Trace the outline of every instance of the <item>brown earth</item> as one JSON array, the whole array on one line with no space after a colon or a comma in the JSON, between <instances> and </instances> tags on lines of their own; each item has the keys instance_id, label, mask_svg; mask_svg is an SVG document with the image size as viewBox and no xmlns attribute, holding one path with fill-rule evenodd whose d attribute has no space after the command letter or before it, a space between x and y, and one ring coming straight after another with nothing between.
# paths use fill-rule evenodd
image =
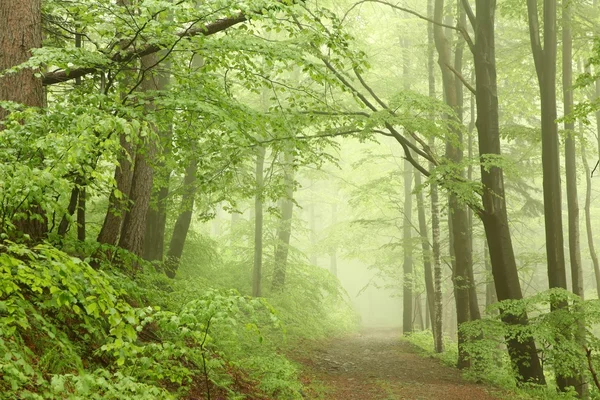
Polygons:
<instances>
[{"instance_id":1,"label":"brown earth","mask_svg":"<svg viewBox=\"0 0 600 400\"><path fill-rule=\"evenodd\" d=\"M418 349L409 343L400 339L400 332L392 330L373 330L324 341L298 346L292 357L305 366L305 379L313 389L303 394L306 399L341 400L398 400L402 399L437 400L497 400L501 398L494 395L489 387L465 381L457 369L442 365L439 360L419 354Z\"/></svg>"}]
</instances>

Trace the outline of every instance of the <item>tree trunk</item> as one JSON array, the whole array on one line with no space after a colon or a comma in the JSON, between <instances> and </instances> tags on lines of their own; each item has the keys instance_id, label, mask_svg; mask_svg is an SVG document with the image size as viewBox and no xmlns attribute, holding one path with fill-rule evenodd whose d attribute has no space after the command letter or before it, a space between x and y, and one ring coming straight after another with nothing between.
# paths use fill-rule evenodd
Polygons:
<instances>
[{"instance_id":1,"label":"tree trunk","mask_svg":"<svg viewBox=\"0 0 600 400\"><path fill-rule=\"evenodd\" d=\"M487 155L499 156L501 152L498 113L497 82L495 50L495 1L477 0L476 4L474 58L476 77L477 121L479 152L482 162ZM483 186L483 210L480 214L485 229L496 292L499 300L516 300L523 299L510 232L507 215L502 167L494 166L487 168L481 163L481 178ZM545 380L533 338L524 336L519 339L507 339L507 347L519 381L543 384ZM525 325L529 322L526 314L516 315L503 312L501 318L506 324ZM470 8L468 1L462 0L463 5Z\"/></svg>"},{"instance_id":2,"label":"tree trunk","mask_svg":"<svg viewBox=\"0 0 600 400\"><path fill-rule=\"evenodd\" d=\"M192 218L195 198L197 189L196 180L198 161L195 154L191 158L189 165L186 168L183 183L182 194L178 217L174 226L173 231L167 254L167 262L165 272L168 277L174 278L178 269L183 252L185 243L191 222Z\"/></svg>"},{"instance_id":3,"label":"tree trunk","mask_svg":"<svg viewBox=\"0 0 600 400\"><path fill-rule=\"evenodd\" d=\"M486 308L498 301L492 273L492 269L490 261L489 251L486 239L484 241L484 247L483 252L484 262L484 266L486 273Z\"/></svg>"},{"instance_id":4,"label":"tree trunk","mask_svg":"<svg viewBox=\"0 0 600 400\"><path fill-rule=\"evenodd\" d=\"M34 48L40 48L42 45L41 0L15 0L0 2L0 72L23 63L29 59ZM31 69L24 69L16 73L0 76L0 101L11 101L32 107L43 107L45 102L42 80L34 76L35 71ZM26 218L14 221L16 228L21 232L28 235L35 242L40 241L47 236L48 228L47 218L45 212L36 200L28 199L27 210L19 210L25 212ZM8 111L0 108L0 122L8 115Z\"/></svg>"},{"instance_id":5,"label":"tree trunk","mask_svg":"<svg viewBox=\"0 0 600 400\"><path fill-rule=\"evenodd\" d=\"M431 316L434 341L436 336L435 331L435 319L434 288L433 275L431 261L431 255L430 246L428 238L428 231L425 214L424 198L423 191L420 190L421 184L421 173L415 169L414 171L415 185L418 191L416 195L418 216L423 261L426 296L427 315Z\"/></svg>"},{"instance_id":6,"label":"tree trunk","mask_svg":"<svg viewBox=\"0 0 600 400\"><path fill-rule=\"evenodd\" d=\"M595 250L592 222L590 209L591 203L591 188L592 190L591 174L586 155L585 144L582 143L581 153L582 157L582 161L586 178L586 197L584 210L585 214L586 226L587 239L595 277L597 297L600 298L600 265L597 254Z\"/></svg>"},{"instance_id":7,"label":"tree trunk","mask_svg":"<svg viewBox=\"0 0 600 400\"><path fill-rule=\"evenodd\" d=\"M460 326L470 320L469 289L470 284L468 271L472 264L472 260L469 236L467 208L465 204L461 203L455 193L449 193L449 218L451 222L451 231L455 261L455 266L453 272L453 279L457 316L459 353L457 367L462 369L470 365L469 360L463 349L465 338ZM460 119L462 112L462 86L448 67L453 64L460 69L461 60L460 47L457 47L457 56L455 62L451 62L451 50L449 40L440 24L443 22L444 8L444 0L435 0L434 19L436 23L434 27L434 39L439 57L438 62L441 69L446 104L455 111ZM459 146L462 141L462 133L459 129L454 128L450 122L447 127L454 137L449 137L446 143L446 156L450 161L459 164L463 157L462 150ZM454 141L459 142L458 147Z\"/></svg>"},{"instance_id":8,"label":"tree trunk","mask_svg":"<svg viewBox=\"0 0 600 400\"><path fill-rule=\"evenodd\" d=\"M86 190L83 186L79 191L77 211L77 240L81 241L85 241L86 237Z\"/></svg>"},{"instance_id":9,"label":"tree trunk","mask_svg":"<svg viewBox=\"0 0 600 400\"><path fill-rule=\"evenodd\" d=\"M432 245L432 257L434 276L434 312L432 316L433 321L432 325L434 334L434 348L435 352L440 353L444 352L443 337L443 306L442 283L442 272L440 250L440 231L439 216L438 189L436 182L432 182L430 186L431 209ZM435 79L435 63L434 58L435 50L433 25L428 23L428 81L429 95L432 99L436 98ZM428 0L428 15L429 19L433 19L434 13L434 0ZM435 148L435 143L432 137L428 143L431 148ZM429 169L433 170L433 164L429 163Z\"/></svg>"},{"instance_id":10,"label":"tree trunk","mask_svg":"<svg viewBox=\"0 0 600 400\"><path fill-rule=\"evenodd\" d=\"M148 209L146 219L146 226L144 246L144 259L151 261L159 261L163 259L164 255L164 246L167 215L167 200L169 193L169 186L170 176L172 172L168 166L166 161L162 160L156 164L156 173L157 179L153 180L159 185L155 189L155 200ZM168 88L170 81L171 62L163 62L161 65L161 71L157 73L155 78L157 90L164 90ZM161 129L159 137L165 158L171 157L172 153L171 145L172 137L172 127L170 123L165 129ZM197 58L192 59L192 65L196 68ZM164 51L159 53L160 58L164 57Z\"/></svg>"},{"instance_id":11,"label":"tree trunk","mask_svg":"<svg viewBox=\"0 0 600 400\"><path fill-rule=\"evenodd\" d=\"M136 153L135 162L131 184L130 197L132 204L124 219L119 240L119 247L120 247L140 257L143 255L144 243L146 228L146 218L152 192L154 172L151 163L155 156L157 145L152 139L145 140L141 147ZM145 72L140 87L142 91L154 91L158 90L158 81L154 73L148 69L158 63L158 54L154 54L142 57L141 67ZM147 112L152 113L155 107L152 102L147 102ZM157 129L156 125L153 125L153 130Z\"/></svg>"},{"instance_id":12,"label":"tree trunk","mask_svg":"<svg viewBox=\"0 0 600 400\"><path fill-rule=\"evenodd\" d=\"M294 181L294 156L293 152L289 150L285 152L283 159L284 179L284 183L286 190L286 197L280 200L281 217L277 232L277 242L275 247L274 262L274 272L272 284L273 291L281 291L284 289L287 270L287 266L292 224L293 211Z\"/></svg>"},{"instance_id":13,"label":"tree trunk","mask_svg":"<svg viewBox=\"0 0 600 400\"><path fill-rule=\"evenodd\" d=\"M263 147L259 147L256 160L256 184L255 207L255 220L254 243L254 259L252 281L252 295L259 298L262 294L262 269L263 237L263 202L264 172L265 150Z\"/></svg>"},{"instance_id":14,"label":"tree trunk","mask_svg":"<svg viewBox=\"0 0 600 400\"><path fill-rule=\"evenodd\" d=\"M330 265L329 269L331 274L335 277L339 276L338 275L337 256L337 249L335 245L334 245L329 248L330 260ZM337 222L337 203L334 201L331 205L331 226L335 229Z\"/></svg>"},{"instance_id":15,"label":"tree trunk","mask_svg":"<svg viewBox=\"0 0 600 400\"><path fill-rule=\"evenodd\" d=\"M411 163L405 160L403 173L404 179L404 207L403 230L403 313L403 335L413 333L413 285L412 240L411 236L412 230L412 168Z\"/></svg>"},{"instance_id":16,"label":"tree trunk","mask_svg":"<svg viewBox=\"0 0 600 400\"><path fill-rule=\"evenodd\" d=\"M133 165L131 162L135 157L131 143L127 139L124 135L120 135L121 152L118 159L119 164L115 168L114 179L116 183L116 188L111 191L108 203L108 209L100 231L97 240L100 244L116 245L118 242L123 221L129 207L129 202L133 172Z\"/></svg>"},{"instance_id":17,"label":"tree trunk","mask_svg":"<svg viewBox=\"0 0 600 400\"><path fill-rule=\"evenodd\" d=\"M544 0L543 21L543 46L540 39L540 28L538 18L537 0L527 0L528 16L532 52L539 83L541 103L542 159L545 229L548 279L550 288L560 288L567 289L562 218L559 141L557 124L556 75L557 51L556 0ZM558 374L556 379L558 388L564 392L568 386L577 386L576 380ZM558 302L550 305L552 309L559 309L569 306L564 302Z\"/></svg>"},{"instance_id":18,"label":"tree trunk","mask_svg":"<svg viewBox=\"0 0 600 400\"><path fill-rule=\"evenodd\" d=\"M568 211L568 222L569 256L571 269L572 291L583 299L584 295L580 243L579 210L577 183L577 162L576 149L575 126L574 122L565 121L564 128L566 133L565 146L565 161ZM563 98L564 114L569 115L573 108L573 76L572 64L573 56L572 52L571 15L572 4L566 3L562 5L562 14L563 30L562 34L563 44L562 50L563 82ZM569 378L569 383L574 385L579 397L583 397L587 390L583 375L585 364L580 362L580 367L575 376ZM585 344L585 321L581 320L578 324L578 328L575 335L578 342L583 348Z\"/></svg>"},{"instance_id":19,"label":"tree trunk","mask_svg":"<svg viewBox=\"0 0 600 400\"><path fill-rule=\"evenodd\" d=\"M59 225L57 233L58 233L59 237L64 238L69 229L70 224L69 220L74 214L77 208L78 204L79 190L79 185L75 184L71 192L69 203L67 207L67 213L63 216Z\"/></svg>"}]
</instances>

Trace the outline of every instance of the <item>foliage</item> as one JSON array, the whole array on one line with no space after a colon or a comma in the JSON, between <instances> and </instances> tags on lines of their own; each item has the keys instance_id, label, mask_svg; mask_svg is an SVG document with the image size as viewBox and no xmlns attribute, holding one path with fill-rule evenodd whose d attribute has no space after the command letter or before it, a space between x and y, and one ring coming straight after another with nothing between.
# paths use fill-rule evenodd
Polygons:
<instances>
[{"instance_id":1,"label":"foliage","mask_svg":"<svg viewBox=\"0 0 600 400\"><path fill-rule=\"evenodd\" d=\"M596 332L600 317L600 302L596 299L584 301L572 293L562 289L551 289L518 301L504 301L490 305L488 317L465 324L460 328L469 339L464 346L472 362L468 375L476 379L499 384L504 387L515 388L515 374L506 353L505 346L507 340L517 340L529 336L535 339L548 379L553 380L555 375L572 376L582 371L590 383L592 381L586 360L586 351L590 353L594 371L598 366L598 353L600 346ZM525 325L506 324L501 320L501 316L519 316L525 312L529 315L529 323ZM531 393L545 393L542 398L571 398L568 394L554 395L552 390L533 388ZM591 393L597 393L598 389L589 384Z\"/></svg>"}]
</instances>

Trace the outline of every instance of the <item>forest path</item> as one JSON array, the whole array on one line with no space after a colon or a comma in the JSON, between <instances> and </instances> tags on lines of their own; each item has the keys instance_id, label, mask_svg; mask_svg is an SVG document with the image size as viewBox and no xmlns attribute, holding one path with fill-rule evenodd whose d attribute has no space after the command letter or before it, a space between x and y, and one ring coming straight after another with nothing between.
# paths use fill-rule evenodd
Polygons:
<instances>
[{"instance_id":1,"label":"forest path","mask_svg":"<svg viewBox=\"0 0 600 400\"><path fill-rule=\"evenodd\" d=\"M489 388L462 380L459 370L442 365L438 360L419 355L417 349L408 342L400 340L401 332L397 330L367 330L359 333L311 344L307 347L301 346L294 358L305 366L306 378L314 384L319 382L326 387L312 393L305 393L306 399L347 400L398 400L403 399L438 400L496 400L500 398L489 393Z\"/></svg>"}]
</instances>

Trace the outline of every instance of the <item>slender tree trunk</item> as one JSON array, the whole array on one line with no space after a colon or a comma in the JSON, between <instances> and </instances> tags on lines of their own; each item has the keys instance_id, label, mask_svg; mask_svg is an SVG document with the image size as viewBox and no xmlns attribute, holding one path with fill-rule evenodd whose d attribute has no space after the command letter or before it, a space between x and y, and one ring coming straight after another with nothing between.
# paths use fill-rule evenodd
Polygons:
<instances>
[{"instance_id":1,"label":"slender tree trunk","mask_svg":"<svg viewBox=\"0 0 600 400\"><path fill-rule=\"evenodd\" d=\"M337 249L335 245L334 245L329 248L330 260L330 265L329 269L331 274L335 277L339 276L338 275L337 256ZM331 224L334 229L337 223L337 203L334 201L331 205Z\"/></svg>"},{"instance_id":2,"label":"slender tree trunk","mask_svg":"<svg viewBox=\"0 0 600 400\"><path fill-rule=\"evenodd\" d=\"M85 241L86 237L86 188L82 187L79 192L78 200L77 213L77 239L80 241Z\"/></svg>"},{"instance_id":3,"label":"slender tree trunk","mask_svg":"<svg viewBox=\"0 0 600 400\"><path fill-rule=\"evenodd\" d=\"M492 267L490 261L488 245L486 240L484 240L484 248L483 252L484 258L484 265L486 273L487 282L486 283L486 308L498 301L494 284L494 281L492 273Z\"/></svg>"},{"instance_id":4,"label":"slender tree trunk","mask_svg":"<svg viewBox=\"0 0 600 400\"><path fill-rule=\"evenodd\" d=\"M557 47L556 0L544 0L543 21L543 46L540 39L540 28L538 18L537 0L527 0L528 16L532 51L539 83L541 103L542 157L545 229L549 287L567 289L562 216L559 145L557 120L556 79ZM566 376L558 375L556 379L558 388L564 392L568 386L577 386L577 381ZM559 302L551 305L551 309L559 309L569 306L564 302Z\"/></svg>"},{"instance_id":5,"label":"slender tree trunk","mask_svg":"<svg viewBox=\"0 0 600 400\"><path fill-rule=\"evenodd\" d=\"M253 268L252 291L252 295L259 298L262 294L262 269L263 237L263 202L262 198L263 194L264 178L264 172L265 150L263 147L259 147L256 162L256 184L255 207L255 221L254 244L254 261Z\"/></svg>"},{"instance_id":6,"label":"slender tree trunk","mask_svg":"<svg viewBox=\"0 0 600 400\"><path fill-rule=\"evenodd\" d=\"M316 250L317 238L317 234L315 203L311 200L309 207L309 218L310 238L311 242L310 261L311 265L318 265L318 260ZM314 184L311 180L311 191Z\"/></svg>"},{"instance_id":7,"label":"slender tree trunk","mask_svg":"<svg viewBox=\"0 0 600 400\"><path fill-rule=\"evenodd\" d=\"M421 293L419 292L415 294L414 299L414 309L413 316L414 314L413 323L413 329L414 331L416 326L420 331L424 330L424 324L423 311L421 299Z\"/></svg>"},{"instance_id":8,"label":"slender tree trunk","mask_svg":"<svg viewBox=\"0 0 600 400\"><path fill-rule=\"evenodd\" d=\"M469 289L470 284L468 271L472 263L469 235L468 220L466 205L460 202L456 194L452 192L449 196L449 219L451 219L451 232L453 240L453 246L455 261L453 276L457 317L459 353L457 367L462 369L470 365L468 357L465 353L463 347L465 340L464 334L459 327L470 320ZM434 27L434 40L439 56L438 63L441 68L445 99L448 106L452 108L460 117L462 113L462 88L449 67L453 64L460 69L460 62L456 66L456 61L460 61L460 47L456 48L458 54L455 63L451 59L451 49L449 40L440 24L444 19L444 0L435 0L434 19L436 23ZM455 143L462 143L462 134L460 130L454 128L450 122L448 126L454 137L449 137L446 143L446 157L451 161L458 164L462 161L463 156L462 151Z\"/></svg>"},{"instance_id":9,"label":"slender tree trunk","mask_svg":"<svg viewBox=\"0 0 600 400\"><path fill-rule=\"evenodd\" d=\"M581 262L579 218L579 209L577 185L577 174L575 124L571 121L565 121L564 128L567 133L565 141L565 160L567 195L569 230L569 254L570 258L573 292L583 298L583 282ZM573 93L572 58L571 9L572 5L565 4L562 8L563 28L563 94L564 114L567 115L571 113L573 108Z\"/></svg>"},{"instance_id":10,"label":"slender tree trunk","mask_svg":"<svg viewBox=\"0 0 600 400\"><path fill-rule=\"evenodd\" d=\"M565 121L564 128L566 132L565 147L565 160L567 195L568 212L569 256L571 269L572 291L582 299L584 298L583 275L581 261L578 193L577 186L577 163L575 122ZM571 15L572 3L562 4L562 23L563 27L562 38L562 66L563 100L564 114L569 115L573 109L573 71L572 64L573 60L571 24L572 19ZM570 377L569 383L574 384L579 397L587 397L587 386L584 379L585 364L581 361L577 375ZM578 328L575 336L581 347L585 347L585 321L581 320L578 324Z\"/></svg>"},{"instance_id":11,"label":"slender tree trunk","mask_svg":"<svg viewBox=\"0 0 600 400\"><path fill-rule=\"evenodd\" d=\"M69 203L67 207L67 212L62 218L58 228L58 232L57 232L60 237L64 237L68 231L70 225L69 218L73 216L77 208L78 204L79 190L80 190L79 185L75 184L71 192Z\"/></svg>"},{"instance_id":12,"label":"slender tree trunk","mask_svg":"<svg viewBox=\"0 0 600 400\"><path fill-rule=\"evenodd\" d=\"M435 318L434 289L433 274L431 260L431 255L430 246L428 238L428 231L425 214L424 198L423 191L420 190L421 184L421 173L415 169L414 171L415 185L418 191L416 195L419 226L419 230L421 239L421 244L423 260L427 307L428 313L432 318L433 331L435 330ZM434 341L436 336L434 331L433 333Z\"/></svg>"},{"instance_id":13,"label":"slender tree trunk","mask_svg":"<svg viewBox=\"0 0 600 400\"><path fill-rule=\"evenodd\" d=\"M584 211L585 215L587 239L594 272L596 287L597 297L600 298L600 265L597 254L595 250L592 222L590 209L591 203L591 190L592 186L591 177L591 173L586 155L585 144L582 143L581 149L582 161L586 178L586 195Z\"/></svg>"},{"instance_id":14,"label":"slender tree trunk","mask_svg":"<svg viewBox=\"0 0 600 400\"><path fill-rule=\"evenodd\" d=\"M438 188L436 183L432 182L430 186L431 209L432 245L432 258L434 274L434 311L433 315L434 349L438 354L444 352L443 337L443 306L442 283L442 272L440 250L440 228L439 217ZM428 81L429 95L432 99L436 98L435 79L435 63L434 58L435 50L433 25L428 23ZM428 15L431 20L434 16L434 0L428 0ZM435 143L432 137L429 142L430 148L435 148ZM433 170L433 166L430 162L429 169Z\"/></svg>"},{"instance_id":15,"label":"slender tree trunk","mask_svg":"<svg viewBox=\"0 0 600 400\"><path fill-rule=\"evenodd\" d=\"M42 47L41 0L0 1L0 72L23 63L29 59L32 53L32 49ZM30 69L24 69L16 73L8 74L0 77L0 101L11 101L33 107L43 107L45 102L42 80L34 76L35 71ZM24 234L28 235L35 242L40 241L47 236L48 224L45 212L37 201L28 198L28 210L18 210L25 213L24 219L14 221L17 229ZM2 127L1 122L8 115L8 111L0 108L0 131ZM1 233L5 227L0 227Z\"/></svg>"},{"instance_id":16,"label":"slender tree trunk","mask_svg":"<svg viewBox=\"0 0 600 400\"><path fill-rule=\"evenodd\" d=\"M135 157L131 143L127 139L124 135L120 135L121 152L118 159L119 164L115 168L114 179L117 187L110 192L108 209L103 224L98 236L97 241L102 244L115 245L118 243L120 233L123 221L129 207L129 202L133 172L133 165L131 162Z\"/></svg>"},{"instance_id":17,"label":"slender tree trunk","mask_svg":"<svg viewBox=\"0 0 600 400\"><path fill-rule=\"evenodd\" d=\"M286 189L286 197L280 200L281 217L277 232L277 242L275 247L274 262L274 272L272 284L273 291L281 291L284 289L287 270L288 256L292 226L294 186L294 155L292 151L286 151L283 158L284 178L284 182Z\"/></svg>"},{"instance_id":18,"label":"slender tree trunk","mask_svg":"<svg viewBox=\"0 0 600 400\"><path fill-rule=\"evenodd\" d=\"M165 271L167 277L174 278L179 267L181 257L182 257L186 239L192 219L195 198L197 189L196 176L197 174L198 160L194 154L185 170L181 201L179 208L179 214L175 223L167 255L167 261Z\"/></svg>"},{"instance_id":19,"label":"slender tree trunk","mask_svg":"<svg viewBox=\"0 0 600 400\"><path fill-rule=\"evenodd\" d=\"M476 0L474 59L476 76L477 122L479 152L482 159L489 155L497 156L501 154L498 113L497 82L495 48L495 15L496 1ZM508 221L502 168L497 166L486 168L482 162L481 169L481 176L483 187L483 210L480 214L485 229L498 301L523 299ZM507 339L507 347L519 381L543 384L545 380L533 338L524 335L520 340ZM526 314L516 315L502 312L501 318L508 325L525 325L529 322ZM462 0L463 6L471 10L467 0Z\"/></svg>"},{"instance_id":20,"label":"slender tree trunk","mask_svg":"<svg viewBox=\"0 0 600 400\"><path fill-rule=\"evenodd\" d=\"M405 160L403 173L404 179L404 207L403 230L403 256L404 254L403 266L403 334L410 334L413 330L413 285L412 240L411 236L412 230L412 168L411 163Z\"/></svg>"}]
</instances>

